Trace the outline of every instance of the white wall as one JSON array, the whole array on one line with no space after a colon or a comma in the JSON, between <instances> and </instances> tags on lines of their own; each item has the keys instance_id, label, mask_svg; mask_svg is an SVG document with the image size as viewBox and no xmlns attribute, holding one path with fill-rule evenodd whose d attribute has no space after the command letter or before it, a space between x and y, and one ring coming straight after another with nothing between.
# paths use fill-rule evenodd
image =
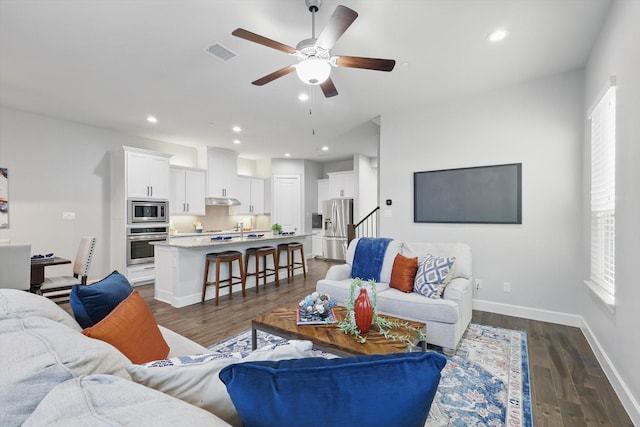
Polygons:
<instances>
[{"instance_id":1,"label":"white wall","mask_svg":"<svg viewBox=\"0 0 640 427\"><path fill-rule=\"evenodd\" d=\"M592 336L592 344L599 346L601 362L615 387L618 378L617 390L625 389L636 398L622 399L636 425L640 425L640 376L638 366L638 356L640 352L640 285L638 281L638 258L640 254L640 155L640 49L638 43L640 39L640 1L617 1L613 6L586 68L584 113L588 109L605 86L610 76L617 78L616 170L616 276L615 313L610 312L585 286L581 287L584 320ZM585 243L583 255L584 267L583 278L587 278L589 269L589 228L588 215L585 215L583 234ZM588 213L589 174L585 172L584 195L584 212ZM606 370L608 361L612 364L611 369ZM585 153L585 162L589 159L588 153ZM590 147L585 143L585 151Z\"/></svg>"},{"instance_id":2,"label":"white wall","mask_svg":"<svg viewBox=\"0 0 640 427\"><path fill-rule=\"evenodd\" d=\"M323 169L323 173L322 178L328 178L328 173L346 171L351 171L354 167L353 162L353 158L350 159L335 161L322 164Z\"/></svg>"},{"instance_id":3,"label":"white wall","mask_svg":"<svg viewBox=\"0 0 640 427\"><path fill-rule=\"evenodd\" d=\"M372 167L372 158L362 155L354 155L354 168L355 182L357 186L356 190L355 207L355 216L354 221L358 222L362 219L378 206L378 183L377 168Z\"/></svg>"},{"instance_id":4,"label":"white wall","mask_svg":"<svg viewBox=\"0 0 640 427\"><path fill-rule=\"evenodd\" d=\"M10 238L14 243L23 242L31 243L32 254L54 253L65 258L74 259L80 237L87 235L97 236L96 251L90 271L90 279L101 278L111 271L109 258L110 196L110 151L125 145L173 153L172 164L196 166L196 151L190 148L131 136L104 129L83 125L6 108L0 108L0 166L9 168L10 220L10 229L0 229L0 238ZM70 274L71 269L69 265L47 268L47 275ZM75 212L76 220L62 220L62 212Z\"/></svg>"},{"instance_id":5,"label":"white wall","mask_svg":"<svg viewBox=\"0 0 640 427\"><path fill-rule=\"evenodd\" d=\"M305 160L304 165L305 165L304 182L304 202L303 206L304 224L304 228L305 232L310 233L312 230L312 213L316 212L318 203L318 190L317 181L322 175L322 168L320 164L314 161Z\"/></svg>"},{"instance_id":6,"label":"white wall","mask_svg":"<svg viewBox=\"0 0 640 427\"><path fill-rule=\"evenodd\" d=\"M539 311L550 311L566 320L564 313L579 315L581 311L578 297L582 288L581 262L582 150L583 129L582 98L583 78L581 72L572 72L445 104L390 113L382 116L379 171L380 177L380 200L393 199L393 205L388 207L381 204L381 235L406 240L465 242L472 245L474 276L483 280L483 288L474 295L481 308L499 311L501 304L529 307ZM413 222L413 172L421 171L522 162L523 190L523 220L521 225L429 224ZM503 282L511 282L512 293L503 293ZM569 317L569 323L578 322L579 317Z\"/></svg>"}]
</instances>

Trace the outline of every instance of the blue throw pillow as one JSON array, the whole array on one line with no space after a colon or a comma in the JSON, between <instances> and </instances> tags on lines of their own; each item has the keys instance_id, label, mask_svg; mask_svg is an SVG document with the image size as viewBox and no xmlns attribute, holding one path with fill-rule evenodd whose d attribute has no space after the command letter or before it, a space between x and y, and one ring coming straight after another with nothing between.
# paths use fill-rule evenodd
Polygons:
<instances>
[{"instance_id":1,"label":"blue throw pillow","mask_svg":"<svg viewBox=\"0 0 640 427\"><path fill-rule=\"evenodd\" d=\"M438 353L428 352L424 353L405 353L338 358L334 359L314 358L239 363L225 367L219 374L243 422L245 427L298 427L303 425L388 427L410 427L423 426L426 420L440 380L440 372L446 363L446 358Z\"/></svg>"},{"instance_id":2,"label":"blue throw pillow","mask_svg":"<svg viewBox=\"0 0 640 427\"><path fill-rule=\"evenodd\" d=\"M105 317L121 302L129 296L133 289L126 277L114 270L110 275L100 281L94 283L89 285L74 285L71 291L70 298L70 304L77 322L84 328L90 327L101 321Z\"/></svg>"}]
</instances>

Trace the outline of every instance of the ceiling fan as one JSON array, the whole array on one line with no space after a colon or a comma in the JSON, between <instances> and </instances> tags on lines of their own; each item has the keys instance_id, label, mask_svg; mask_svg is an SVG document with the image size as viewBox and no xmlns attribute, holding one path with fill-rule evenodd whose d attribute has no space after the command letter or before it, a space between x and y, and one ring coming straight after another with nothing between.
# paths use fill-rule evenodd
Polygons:
<instances>
[{"instance_id":1,"label":"ceiling fan","mask_svg":"<svg viewBox=\"0 0 640 427\"><path fill-rule=\"evenodd\" d=\"M395 67L395 60L347 56L331 56L331 48L358 16L357 12L347 7L339 5L317 39L315 35L315 13L319 10L322 0L304 0L312 16L312 37L299 42L295 48L262 36L241 28L234 30L231 35L275 49L297 57L299 61L297 64L287 66L252 82L253 85L261 86L295 71L302 81L310 85L319 85L326 97L332 97L339 94L330 76L331 67L357 68L390 72Z\"/></svg>"}]
</instances>

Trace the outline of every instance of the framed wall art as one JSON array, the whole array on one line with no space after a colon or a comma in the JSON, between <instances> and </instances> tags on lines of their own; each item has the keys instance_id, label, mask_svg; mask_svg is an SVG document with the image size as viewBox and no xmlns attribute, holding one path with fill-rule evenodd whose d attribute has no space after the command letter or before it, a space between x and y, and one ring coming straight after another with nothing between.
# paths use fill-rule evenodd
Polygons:
<instances>
[{"instance_id":1,"label":"framed wall art","mask_svg":"<svg viewBox=\"0 0 640 427\"><path fill-rule=\"evenodd\" d=\"M8 220L9 203L8 190L8 168L0 168L0 228L8 228L9 223Z\"/></svg>"},{"instance_id":2,"label":"framed wall art","mask_svg":"<svg viewBox=\"0 0 640 427\"><path fill-rule=\"evenodd\" d=\"M474 223L497 224L522 224L522 163L417 172L414 173L414 222L439 223Z\"/></svg>"}]
</instances>

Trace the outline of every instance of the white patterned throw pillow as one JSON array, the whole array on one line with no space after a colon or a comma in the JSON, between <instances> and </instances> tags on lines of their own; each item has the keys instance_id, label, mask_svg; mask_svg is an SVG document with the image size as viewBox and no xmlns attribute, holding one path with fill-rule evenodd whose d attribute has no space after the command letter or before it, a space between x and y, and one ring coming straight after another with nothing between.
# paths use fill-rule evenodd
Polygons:
<instances>
[{"instance_id":1,"label":"white patterned throw pillow","mask_svg":"<svg viewBox=\"0 0 640 427\"><path fill-rule=\"evenodd\" d=\"M419 259L419 264L414 283L414 291L430 298L440 298L446 286L451 279L455 257L437 257L430 254L425 257Z\"/></svg>"}]
</instances>

